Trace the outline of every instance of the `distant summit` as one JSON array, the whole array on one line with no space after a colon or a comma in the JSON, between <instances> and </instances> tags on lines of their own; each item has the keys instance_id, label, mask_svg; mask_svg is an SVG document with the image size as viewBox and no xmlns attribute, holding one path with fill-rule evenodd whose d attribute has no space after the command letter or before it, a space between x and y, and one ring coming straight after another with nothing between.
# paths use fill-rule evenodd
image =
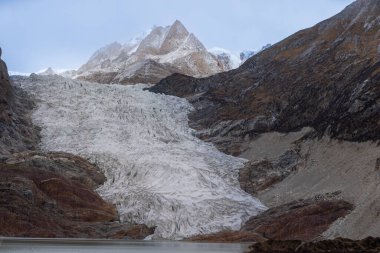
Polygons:
<instances>
[{"instance_id":1,"label":"distant summit","mask_svg":"<svg viewBox=\"0 0 380 253\"><path fill-rule=\"evenodd\" d=\"M54 75L57 73L50 67L48 67L48 68L41 71L37 72L37 74L42 75Z\"/></svg>"},{"instance_id":2,"label":"distant summit","mask_svg":"<svg viewBox=\"0 0 380 253\"><path fill-rule=\"evenodd\" d=\"M35 73L35 74L44 76L53 75L59 75L64 77L68 77L70 78L76 75L76 71L75 70L59 69L53 69L52 67L48 67L48 68L41 70ZM15 73L15 75L31 75L29 74L19 73Z\"/></svg>"},{"instance_id":3,"label":"distant summit","mask_svg":"<svg viewBox=\"0 0 380 253\"><path fill-rule=\"evenodd\" d=\"M140 37L135 38L124 45L117 42L115 42L96 51L91 57L86 64L80 67L76 73L76 78L86 80L104 83L122 83L126 84L145 83L155 83L168 76L174 73L179 73L196 77L202 77L229 70L233 67L232 64L227 64L221 59L208 51L195 35L189 32L183 24L177 19L170 27L155 26L146 34Z\"/></svg>"},{"instance_id":4,"label":"distant summit","mask_svg":"<svg viewBox=\"0 0 380 253\"><path fill-rule=\"evenodd\" d=\"M268 43L264 46L258 51L245 50L241 52L239 56L240 56L241 64L243 63L251 57L258 53L259 53L271 47L272 45Z\"/></svg>"},{"instance_id":5,"label":"distant summit","mask_svg":"<svg viewBox=\"0 0 380 253\"><path fill-rule=\"evenodd\" d=\"M50 67L36 73L40 75L52 75L57 74L66 77L102 83L120 83L125 84L148 83L156 83L166 77L176 73L194 77L206 77L217 73L231 70L237 68L250 57L271 45L269 44L262 49L256 52L248 50L241 53L233 53L223 48L215 47L208 50L198 38L192 33L177 19L171 26L154 26L147 31L133 38L126 43L113 42L95 51L88 61L77 70L55 70Z\"/></svg>"}]
</instances>

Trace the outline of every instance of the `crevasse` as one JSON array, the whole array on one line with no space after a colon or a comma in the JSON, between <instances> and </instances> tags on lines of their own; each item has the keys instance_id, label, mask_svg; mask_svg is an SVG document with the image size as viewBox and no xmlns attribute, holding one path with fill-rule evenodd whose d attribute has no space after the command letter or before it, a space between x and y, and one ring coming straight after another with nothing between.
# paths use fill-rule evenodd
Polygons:
<instances>
[{"instance_id":1,"label":"crevasse","mask_svg":"<svg viewBox=\"0 0 380 253\"><path fill-rule=\"evenodd\" d=\"M179 239L197 234L214 232L224 229L239 229L242 223L266 208L258 200L241 190L237 179L238 169L242 167L245 160L227 155L218 151L215 147L196 138L189 127L187 115L192 109L191 105L184 99L171 96L156 94L143 90L146 85L129 86L97 84L72 80L56 76L33 76L28 78L20 77L14 81L37 100L37 107L32 116L34 123L42 128L41 148L46 151L65 151L85 157L96 163L107 177L107 181L97 191L104 198L117 206L121 221L141 223L156 227L154 238Z\"/></svg>"}]
</instances>

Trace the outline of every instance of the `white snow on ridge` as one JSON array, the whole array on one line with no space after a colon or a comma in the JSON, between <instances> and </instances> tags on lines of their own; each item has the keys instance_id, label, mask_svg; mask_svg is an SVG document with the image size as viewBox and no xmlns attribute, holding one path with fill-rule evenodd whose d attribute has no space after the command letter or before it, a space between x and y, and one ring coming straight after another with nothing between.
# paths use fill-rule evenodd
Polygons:
<instances>
[{"instance_id":1,"label":"white snow on ridge","mask_svg":"<svg viewBox=\"0 0 380 253\"><path fill-rule=\"evenodd\" d=\"M71 80L56 76L34 76L29 78L22 77L13 79L15 83L37 99L38 107L33 114L34 123L42 127L42 138L41 149L48 151L63 151L87 157L104 171L108 181L98 189L100 195L117 206L122 221L131 221L157 227L153 238L163 238L178 239L197 234L214 232L225 229L237 229L250 217L266 209L258 200L240 189L238 181L238 169L242 167L245 160L227 155L218 151L215 147L194 137L188 125L187 113L193 109L185 99L143 91L144 85L129 86L96 84Z\"/></svg>"},{"instance_id":2,"label":"white snow on ridge","mask_svg":"<svg viewBox=\"0 0 380 253\"><path fill-rule=\"evenodd\" d=\"M12 76L29 76L31 73L20 72L16 71L8 71L9 75Z\"/></svg>"},{"instance_id":3,"label":"white snow on ridge","mask_svg":"<svg viewBox=\"0 0 380 253\"><path fill-rule=\"evenodd\" d=\"M218 47L215 47L208 49L209 52L215 55L215 56L224 54L229 57L232 65L231 64L232 69L238 68L241 64L241 60L237 55L226 49Z\"/></svg>"}]
</instances>

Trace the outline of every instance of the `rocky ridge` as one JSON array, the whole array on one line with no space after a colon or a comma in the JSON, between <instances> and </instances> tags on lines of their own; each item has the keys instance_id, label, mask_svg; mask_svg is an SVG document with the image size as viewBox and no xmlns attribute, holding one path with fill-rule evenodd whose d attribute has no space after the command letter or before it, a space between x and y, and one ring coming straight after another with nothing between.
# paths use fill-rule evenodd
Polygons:
<instances>
[{"instance_id":1,"label":"rocky ridge","mask_svg":"<svg viewBox=\"0 0 380 253\"><path fill-rule=\"evenodd\" d=\"M187 98L196 109L190 116L191 126L196 129L199 137L215 144L224 152L251 160L240 172L239 180L242 188L261 199L271 210L304 199L308 199L327 194L337 194L336 198L351 204L353 211L326 226L317 233L322 238L334 238L338 236L359 239L368 236L377 236L379 232L377 218L378 198L376 165L379 158L380 120L380 65L379 50L380 38L378 17L380 13L380 2L373 0L358 0L333 17L293 35L250 58L238 69L204 78L195 78L175 73L149 89L154 92L163 93ZM232 232L225 238L246 238L246 235ZM287 230L288 239L296 239L295 231ZM331 216L329 212L320 212L327 217ZM292 222L298 221L295 217L288 220Z\"/></svg>"},{"instance_id":2,"label":"rocky ridge","mask_svg":"<svg viewBox=\"0 0 380 253\"><path fill-rule=\"evenodd\" d=\"M195 106L196 110L190 117L193 127L202 131L198 132L202 138L210 139L228 152L231 148L231 139L239 140L240 144L245 138L253 138L256 134L271 131L280 131L284 132L295 131L307 126L315 128L318 135L326 134L335 138L352 141L380 140L379 132L380 86L380 61L379 46L380 40L378 16L380 12L380 2L372 0L358 0L337 15L314 26L299 32L274 45L249 59L238 69L199 79L179 74L175 74L159 82L151 91L185 97ZM223 147L223 142L227 143L230 147Z\"/></svg>"}]
</instances>

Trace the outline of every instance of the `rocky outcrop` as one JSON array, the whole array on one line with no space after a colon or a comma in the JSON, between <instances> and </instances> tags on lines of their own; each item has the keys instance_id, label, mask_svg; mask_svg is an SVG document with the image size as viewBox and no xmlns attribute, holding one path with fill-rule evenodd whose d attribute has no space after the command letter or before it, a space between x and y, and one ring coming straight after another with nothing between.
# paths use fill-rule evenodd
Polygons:
<instances>
[{"instance_id":1,"label":"rocky outcrop","mask_svg":"<svg viewBox=\"0 0 380 253\"><path fill-rule=\"evenodd\" d=\"M265 238L279 240L295 240L310 241L320 236L323 232L327 230L332 223L339 218L346 216L353 208L351 204L345 201L340 200L326 199L321 196L317 196L314 198L296 201L272 208L258 216L250 218L241 229L243 231L252 231L262 235Z\"/></svg>"},{"instance_id":2,"label":"rocky outcrop","mask_svg":"<svg viewBox=\"0 0 380 253\"><path fill-rule=\"evenodd\" d=\"M325 134L340 139L354 141L380 140L379 112L380 108L380 57L378 44L380 39L378 17L380 13L380 2L376 0L358 0L337 15L308 29L302 30L252 57L237 69L206 78L198 79L177 74L166 78L150 89L151 91L189 98L197 110L190 117L194 128L204 130L203 138L212 138L216 134L220 140L235 137L249 137L261 132L276 131L285 132L298 130L306 126L314 127L319 135Z\"/></svg>"},{"instance_id":3,"label":"rocky outcrop","mask_svg":"<svg viewBox=\"0 0 380 253\"><path fill-rule=\"evenodd\" d=\"M273 161L268 159L265 159L257 161L250 161L245 164L244 168L240 169L239 174L239 180L241 188L245 191L255 196L259 191L262 191L277 183L281 181L288 176L293 172L296 171L298 166L301 162L301 156L297 150L289 150L282 154L277 161Z\"/></svg>"},{"instance_id":4,"label":"rocky outcrop","mask_svg":"<svg viewBox=\"0 0 380 253\"><path fill-rule=\"evenodd\" d=\"M303 243L302 241L298 240L292 240L280 241L270 240L263 242L256 243L256 244L249 247L248 253L328 253L347 253L351 252L360 253L375 253L380 251L380 238L368 237L361 240L353 240L341 238L337 238L332 240L322 240L320 241Z\"/></svg>"},{"instance_id":5,"label":"rocky outcrop","mask_svg":"<svg viewBox=\"0 0 380 253\"><path fill-rule=\"evenodd\" d=\"M180 73L193 76L206 76L227 70L222 62L212 54L208 52L201 42L197 39L195 35L189 32L180 21L176 20L171 26L163 27L153 27L149 33L139 38L134 39L124 45L116 42L109 45L96 51L86 64L80 67L75 74L75 78L103 83L120 83L125 84L148 83L155 83L164 78L174 73Z\"/></svg>"},{"instance_id":6,"label":"rocky outcrop","mask_svg":"<svg viewBox=\"0 0 380 253\"><path fill-rule=\"evenodd\" d=\"M293 240L310 241L319 238L322 233L327 230L330 225L339 218L345 217L353 208L351 204L345 201L334 199L335 193L331 194L315 196L314 198L307 199L303 199L275 207L271 208L263 213L248 220L242 227L240 231L224 231L209 235L201 235L190 238L193 241L222 242L259 242L267 240Z\"/></svg>"},{"instance_id":7,"label":"rocky outcrop","mask_svg":"<svg viewBox=\"0 0 380 253\"><path fill-rule=\"evenodd\" d=\"M62 237L119 238L126 237L136 239L142 239L154 231L144 225L122 224L118 222L118 215L115 207L101 199L94 189L104 182L105 178L94 165L82 158L64 153L50 153L28 152L7 156L3 156L0 162L0 236L33 237Z\"/></svg>"},{"instance_id":8,"label":"rocky outcrop","mask_svg":"<svg viewBox=\"0 0 380 253\"><path fill-rule=\"evenodd\" d=\"M4 125L9 124L11 120L10 117L11 113L10 108L10 104L13 99L13 97L7 69L5 62L1 60L1 47L0 50L0 100L0 112L1 112L0 116L1 124Z\"/></svg>"},{"instance_id":9,"label":"rocky outcrop","mask_svg":"<svg viewBox=\"0 0 380 253\"><path fill-rule=\"evenodd\" d=\"M36 148L36 144L38 137L38 130L33 125L30 118L28 115L33 107L33 102L20 90L11 86L10 80L5 62L0 59L0 154L6 154L28 150L32 150ZM0 50L0 58L1 56L1 48Z\"/></svg>"}]
</instances>

